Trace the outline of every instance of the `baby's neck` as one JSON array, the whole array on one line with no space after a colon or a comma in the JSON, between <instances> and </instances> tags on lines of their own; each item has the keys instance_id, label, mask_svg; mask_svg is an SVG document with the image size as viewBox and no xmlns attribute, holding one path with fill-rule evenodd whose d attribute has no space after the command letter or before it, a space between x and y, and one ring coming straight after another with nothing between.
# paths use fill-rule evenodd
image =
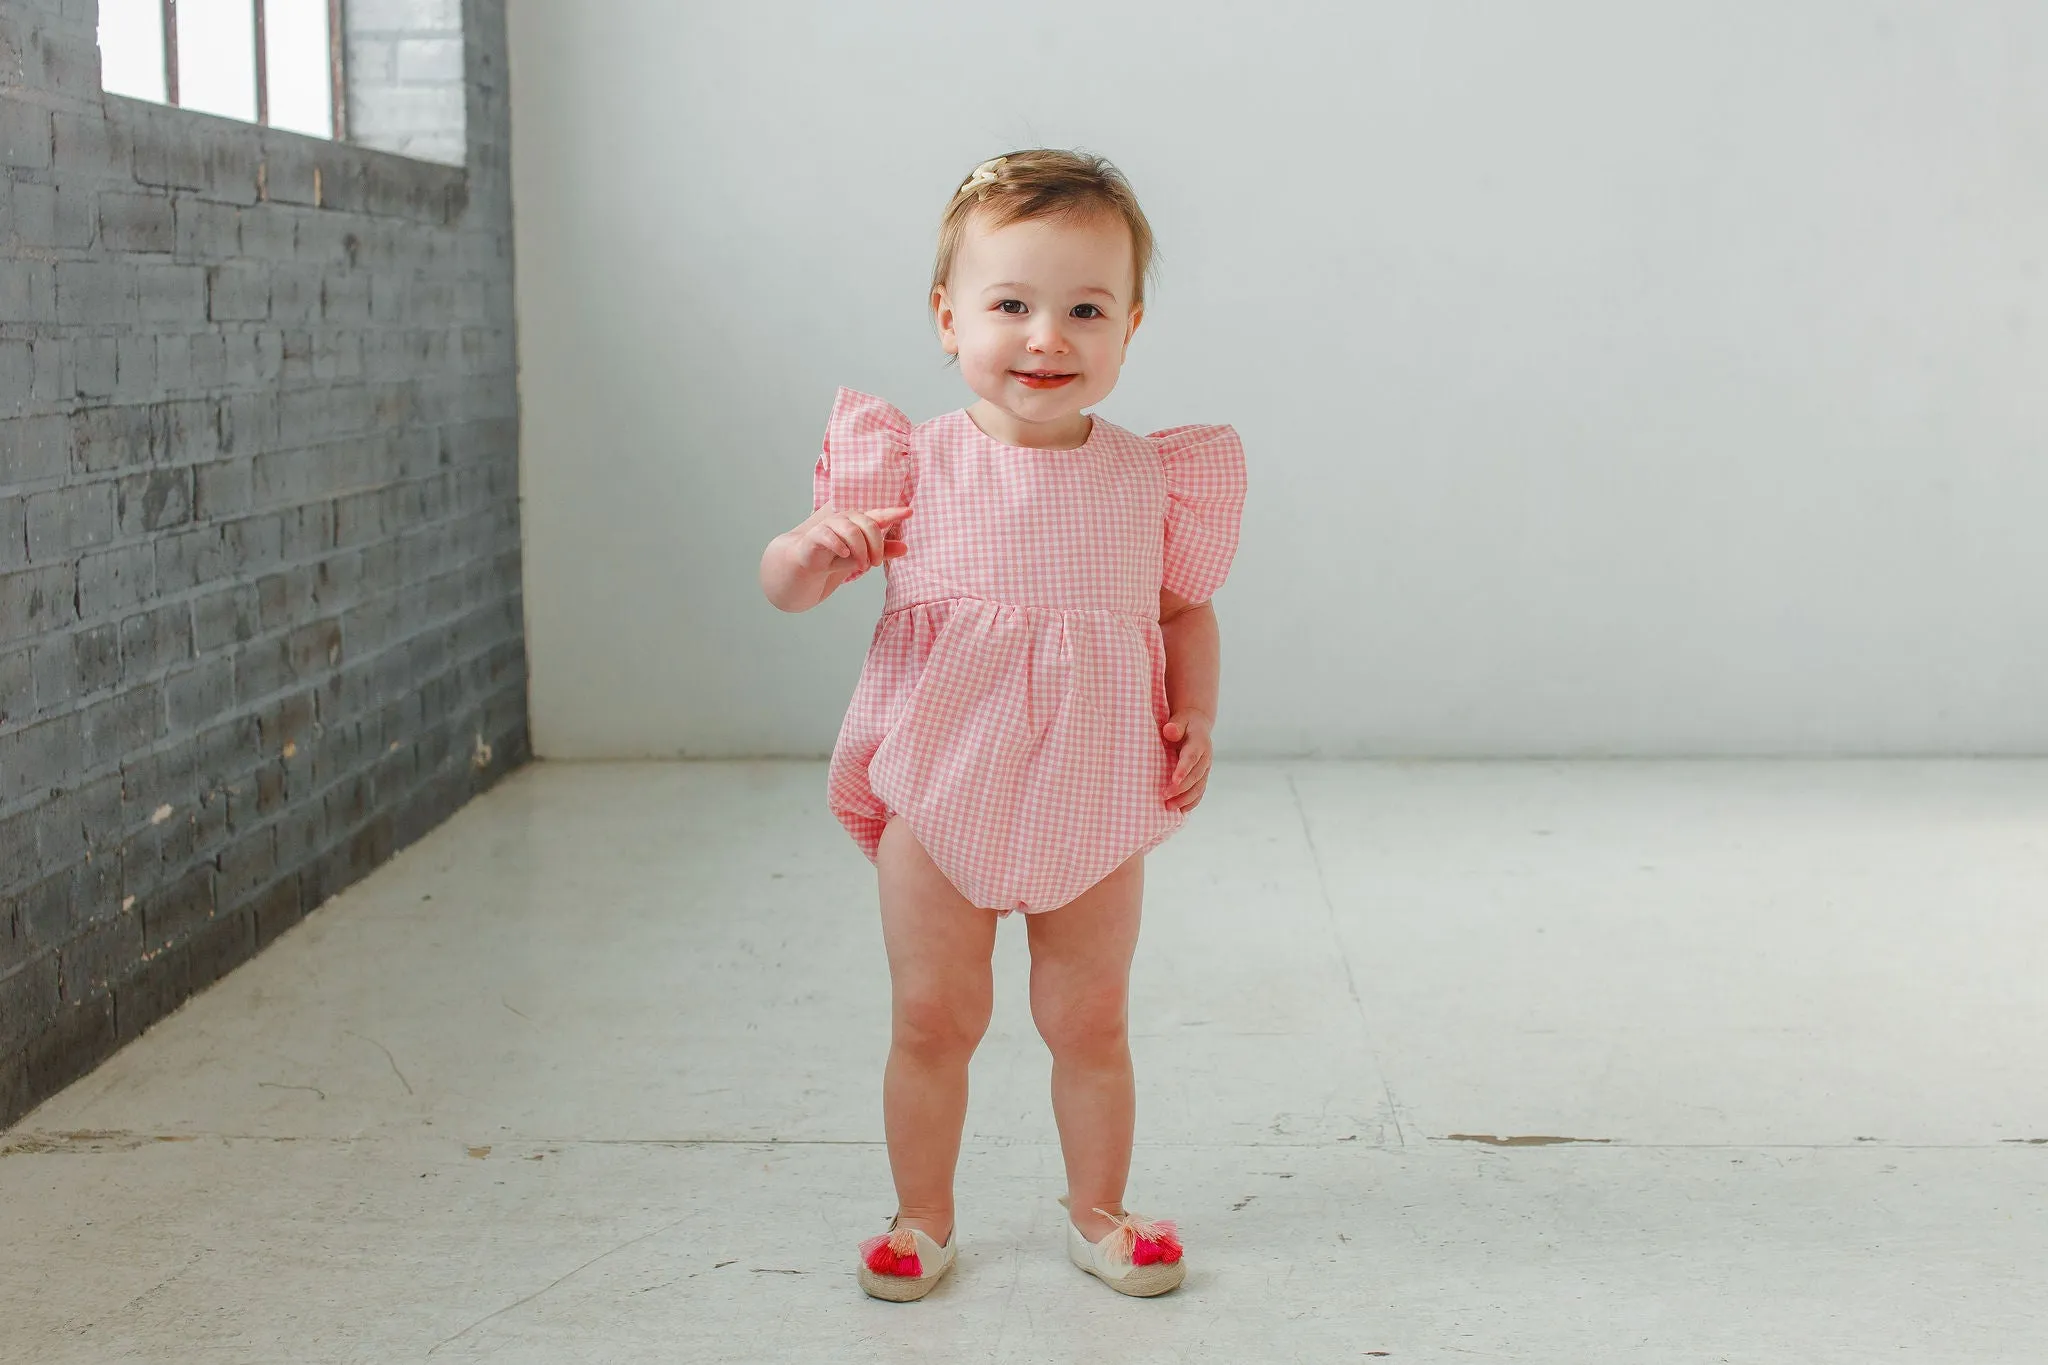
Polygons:
<instances>
[{"instance_id":1,"label":"baby's neck","mask_svg":"<svg viewBox=\"0 0 2048 1365\"><path fill-rule=\"evenodd\" d=\"M983 399L966 409L967 416L984 434L1001 443L1027 448L1055 450L1076 448L1084 444L1092 433L1093 419L1085 413L1077 412L1056 422L1032 423L1022 421L1010 413Z\"/></svg>"}]
</instances>

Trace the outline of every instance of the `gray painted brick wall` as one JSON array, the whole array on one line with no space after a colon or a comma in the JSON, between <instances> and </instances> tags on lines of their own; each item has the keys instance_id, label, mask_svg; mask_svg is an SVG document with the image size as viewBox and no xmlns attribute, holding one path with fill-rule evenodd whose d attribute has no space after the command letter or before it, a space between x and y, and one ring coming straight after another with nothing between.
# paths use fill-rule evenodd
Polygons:
<instances>
[{"instance_id":1,"label":"gray painted brick wall","mask_svg":"<svg viewBox=\"0 0 2048 1365\"><path fill-rule=\"evenodd\" d=\"M19 1117L528 757L518 521L509 177L502 3L471 0L460 25L465 168L436 165L100 94L95 6L75 0L0 0L0 735L0 1124Z\"/></svg>"}]
</instances>

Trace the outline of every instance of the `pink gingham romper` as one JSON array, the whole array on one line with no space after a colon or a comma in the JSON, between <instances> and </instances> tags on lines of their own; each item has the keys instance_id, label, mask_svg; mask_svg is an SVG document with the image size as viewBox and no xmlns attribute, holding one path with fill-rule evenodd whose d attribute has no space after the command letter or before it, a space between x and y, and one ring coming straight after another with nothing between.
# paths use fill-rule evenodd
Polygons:
<instances>
[{"instance_id":1,"label":"pink gingham romper","mask_svg":"<svg viewBox=\"0 0 2048 1365\"><path fill-rule=\"evenodd\" d=\"M1190 425L1140 436L1097 417L1083 446L1061 451L1008 446L983 433L961 409L916 426L885 400L840 388L813 475L813 509L913 508L900 533L908 552L885 563L886 599L828 769L827 804L872 862L890 815L901 815L923 848L967 901L1000 912L1054 910L1177 830L1187 815L1165 804L1177 750L1160 733L1169 718L1159 606L1160 588L1203 602L1222 584L1234 556L1247 481L1242 445L1229 425Z\"/></svg>"}]
</instances>

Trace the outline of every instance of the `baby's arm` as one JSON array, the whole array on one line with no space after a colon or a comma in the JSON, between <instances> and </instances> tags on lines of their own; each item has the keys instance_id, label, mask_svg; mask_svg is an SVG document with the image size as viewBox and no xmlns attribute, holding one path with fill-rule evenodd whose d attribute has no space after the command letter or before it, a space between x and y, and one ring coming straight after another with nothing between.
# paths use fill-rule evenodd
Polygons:
<instances>
[{"instance_id":1,"label":"baby's arm","mask_svg":"<svg viewBox=\"0 0 2048 1365\"><path fill-rule=\"evenodd\" d=\"M1220 638L1214 607L1208 602L1192 603L1162 588L1160 599L1160 622L1166 657L1166 688L1170 719L1161 732L1164 739L1179 746L1179 757L1167 796L1168 804L1189 811L1202 799L1211 762L1211 734L1217 709L1220 680Z\"/></svg>"},{"instance_id":2,"label":"baby's arm","mask_svg":"<svg viewBox=\"0 0 2048 1365\"><path fill-rule=\"evenodd\" d=\"M764 593L777 608L786 612L804 612L825 599L853 573L908 552L901 539L888 539L890 530L911 514L908 507L842 512L828 506L819 509L797 527L772 539L764 551L759 574Z\"/></svg>"}]
</instances>

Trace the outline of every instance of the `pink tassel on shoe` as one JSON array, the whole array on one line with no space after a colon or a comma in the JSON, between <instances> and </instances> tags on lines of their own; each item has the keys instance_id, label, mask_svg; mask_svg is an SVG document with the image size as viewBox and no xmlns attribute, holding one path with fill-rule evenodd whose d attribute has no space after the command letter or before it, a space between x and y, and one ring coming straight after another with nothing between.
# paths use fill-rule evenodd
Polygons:
<instances>
[{"instance_id":1,"label":"pink tassel on shoe","mask_svg":"<svg viewBox=\"0 0 2048 1365\"><path fill-rule=\"evenodd\" d=\"M1150 1220L1135 1214L1114 1214L1098 1208L1093 1210L1116 1222L1117 1226L1100 1242L1106 1259L1142 1266L1157 1263L1171 1264L1182 1259L1184 1252L1174 1220Z\"/></svg>"},{"instance_id":2,"label":"pink tassel on shoe","mask_svg":"<svg viewBox=\"0 0 2048 1365\"><path fill-rule=\"evenodd\" d=\"M899 1227L890 1233L872 1237L860 1243L859 1249L868 1268L876 1273L921 1278L922 1270L913 1230Z\"/></svg>"},{"instance_id":3,"label":"pink tassel on shoe","mask_svg":"<svg viewBox=\"0 0 2048 1365\"><path fill-rule=\"evenodd\" d=\"M1182 1259L1184 1248L1178 1237L1176 1224L1170 1219L1145 1224L1148 1231L1137 1232L1132 1253L1133 1263L1140 1266L1156 1263L1174 1263Z\"/></svg>"}]
</instances>

